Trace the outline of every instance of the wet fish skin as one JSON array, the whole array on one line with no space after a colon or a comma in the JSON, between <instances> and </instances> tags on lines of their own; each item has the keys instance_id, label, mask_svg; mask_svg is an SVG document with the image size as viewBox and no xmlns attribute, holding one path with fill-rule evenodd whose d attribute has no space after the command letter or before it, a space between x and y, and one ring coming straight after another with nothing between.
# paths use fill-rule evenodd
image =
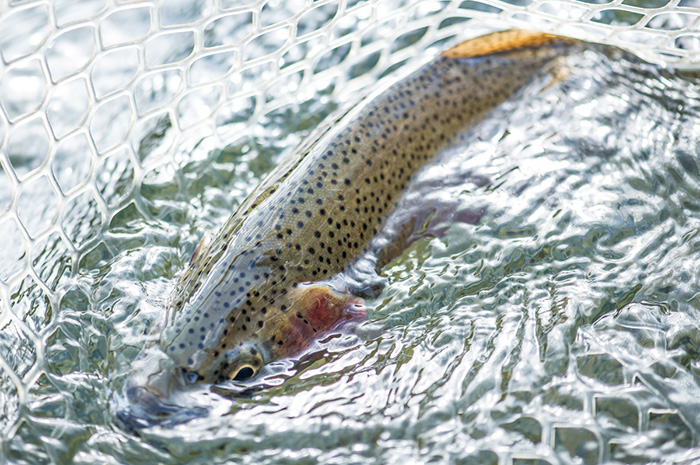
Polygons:
<instances>
[{"instance_id":1,"label":"wet fish skin","mask_svg":"<svg viewBox=\"0 0 700 465\"><path fill-rule=\"evenodd\" d=\"M211 243L199 247L176 289L158 345L169 361L168 367L146 377L143 383L154 394L165 396L175 387L198 381L213 383L228 379L243 379L255 375L266 363L301 351L312 339L345 321L362 319L366 314L361 300L323 284L358 259L364 253L415 172L428 162L455 134L480 120L486 113L544 71L551 62L581 43L562 37L526 31L507 31L478 38L450 49L408 77L366 99L307 149L283 163L247 198ZM162 375L177 378L179 382L152 382Z\"/></svg>"}]
</instances>

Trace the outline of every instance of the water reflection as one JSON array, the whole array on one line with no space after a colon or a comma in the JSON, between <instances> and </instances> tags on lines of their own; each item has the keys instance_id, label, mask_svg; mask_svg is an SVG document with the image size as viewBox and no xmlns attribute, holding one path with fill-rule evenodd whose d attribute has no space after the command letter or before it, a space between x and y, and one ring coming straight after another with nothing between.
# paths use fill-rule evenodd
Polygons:
<instances>
[{"instance_id":1,"label":"water reflection","mask_svg":"<svg viewBox=\"0 0 700 465\"><path fill-rule=\"evenodd\" d=\"M352 334L319 342L312 355L295 364L282 360L269 387L246 396L215 401L214 414L175 427L146 429L137 437L114 430L107 399L95 394L119 388L122 377L159 317L172 274L179 270L182 244L196 241L188 216L227 217L230 205L219 200L229 178L208 184L220 167L207 165L192 182L212 203L202 207L174 203L170 195L175 175L145 189L156 213L171 205L173 223L154 226L132 211L118 217L114 241L124 246L106 266L95 261L95 274L61 304L65 331L48 341L47 355L58 389L41 382L29 417L33 433L21 427L16 437L29 442L41 427L40 417L58 414L68 391L75 416L66 420L66 431L76 442L71 457L75 462L187 461L277 463L307 462L566 463L689 461L698 456L698 355L700 351L697 258L700 196L697 145L698 82L694 76L675 75L617 53L588 52L568 60L568 76L549 85L549 75L501 108L417 179L414 195L430 185L432 195L485 211L478 224L454 223L441 238L422 238L382 270L387 286L371 304L370 320ZM238 200L255 181L244 168L271 162L271 154L247 148L224 154L237 162L231 175ZM90 329L78 343L104 349L105 365L90 357L83 366L68 366L57 347L73 344L74 328ZM92 321L80 311L92 307Z\"/></svg>"}]
</instances>

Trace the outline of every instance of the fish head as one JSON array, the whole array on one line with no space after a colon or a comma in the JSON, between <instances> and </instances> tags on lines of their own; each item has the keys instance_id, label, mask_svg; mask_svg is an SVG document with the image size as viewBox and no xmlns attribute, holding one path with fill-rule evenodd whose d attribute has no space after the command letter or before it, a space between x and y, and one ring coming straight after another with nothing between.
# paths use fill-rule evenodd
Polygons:
<instances>
[{"instance_id":1,"label":"fish head","mask_svg":"<svg viewBox=\"0 0 700 465\"><path fill-rule=\"evenodd\" d=\"M362 321L367 314L362 300L348 293L340 292L323 283L301 283L292 286L287 293L264 306L266 317L251 325L239 325L233 324L223 330L216 346L203 349L192 361L197 360L201 362L189 364L186 369L204 383L215 383L228 381L245 381L256 376L266 364L282 358L295 356L306 348L318 337L333 331L348 323Z\"/></svg>"},{"instance_id":2,"label":"fish head","mask_svg":"<svg viewBox=\"0 0 700 465\"><path fill-rule=\"evenodd\" d=\"M209 246L198 247L188 269L180 279L161 326L157 342L135 363L127 384L128 415L124 417L132 424L166 424L195 416L201 412L193 407L192 395L218 383L242 382L255 378L267 365L276 360L297 355L319 338L347 323L361 321L367 316L362 300L325 282L307 282L317 274L307 258L290 244L304 240L290 237L289 244L279 244L277 229L251 215L236 232L225 229Z\"/></svg>"},{"instance_id":3,"label":"fish head","mask_svg":"<svg viewBox=\"0 0 700 465\"><path fill-rule=\"evenodd\" d=\"M236 320L242 316L243 308L234 310L221 331L214 325L204 327L218 337L193 338L196 325L181 324L174 337L165 331L158 344L148 347L134 363L127 379L125 403L117 409L117 416L123 425L131 430L155 425L172 426L208 414L207 404L199 405L197 395L205 386L229 381L238 382L246 381L258 375L265 365L275 360L298 355L318 338L346 325L363 321L367 315L363 301L349 293L339 291L324 283L300 283L289 287L289 291L270 302L268 298L265 305L264 318L253 324L236 324Z\"/></svg>"},{"instance_id":4,"label":"fish head","mask_svg":"<svg viewBox=\"0 0 700 465\"><path fill-rule=\"evenodd\" d=\"M281 358L294 356L309 346L313 340L346 323L365 319L366 312L363 301L350 293L336 289L325 282L295 282L298 275L297 266L292 273L283 265L272 266L261 258L241 254L233 258L225 256L201 282L182 308L174 310L166 322L157 346L172 362L171 372L185 385L204 383L212 384L229 381L244 381L254 377L269 363Z\"/></svg>"}]
</instances>

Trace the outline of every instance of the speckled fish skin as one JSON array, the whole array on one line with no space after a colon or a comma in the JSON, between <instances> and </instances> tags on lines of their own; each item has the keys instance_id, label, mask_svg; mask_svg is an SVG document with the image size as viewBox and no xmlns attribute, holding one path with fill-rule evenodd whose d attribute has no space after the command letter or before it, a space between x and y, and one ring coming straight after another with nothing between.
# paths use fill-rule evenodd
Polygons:
<instances>
[{"instance_id":1,"label":"speckled fish skin","mask_svg":"<svg viewBox=\"0 0 700 465\"><path fill-rule=\"evenodd\" d=\"M242 379L255 375L266 362L298 353L316 337L344 321L361 319L365 314L361 299L332 290L322 282L342 271L361 256L416 171L430 161L455 134L470 127L488 112L538 75L542 75L553 60L574 48L580 42L556 36L525 31L505 31L469 41L449 50L399 82L365 100L311 146L276 169L242 205L210 244L200 246L174 292L168 318L159 341L159 347L188 380L213 383L229 379Z\"/></svg>"}]
</instances>

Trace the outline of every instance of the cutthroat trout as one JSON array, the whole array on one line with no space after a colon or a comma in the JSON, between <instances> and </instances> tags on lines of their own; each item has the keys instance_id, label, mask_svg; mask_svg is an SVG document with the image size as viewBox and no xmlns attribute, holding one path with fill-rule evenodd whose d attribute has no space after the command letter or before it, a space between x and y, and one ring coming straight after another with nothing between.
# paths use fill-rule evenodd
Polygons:
<instances>
[{"instance_id":1,"label":"cutthroat trout","mask_svg":"<svg viewBox=\"0 0 700 465\"><path fill-rule=\"evenodd\" d=\"M524 31L504 31L470 40L446 51L414 73L371 96L340 119L309 147L284 162L245 200L212 242L202 241L177 285L159 341L138 363L129 380L128 398L164 415L171 411L164 407L173 392L199 382L211 383L252 378L270 361L298 353L315 338L334 329L344 321L362 319L367 315L361 299L330 287L326 281L351 265L365 252L416 171L430 161L459 132L479 121L488 111L545 71L554 59L568 52L581 42L553 35Z\"/></svg>"}]
</instances>

